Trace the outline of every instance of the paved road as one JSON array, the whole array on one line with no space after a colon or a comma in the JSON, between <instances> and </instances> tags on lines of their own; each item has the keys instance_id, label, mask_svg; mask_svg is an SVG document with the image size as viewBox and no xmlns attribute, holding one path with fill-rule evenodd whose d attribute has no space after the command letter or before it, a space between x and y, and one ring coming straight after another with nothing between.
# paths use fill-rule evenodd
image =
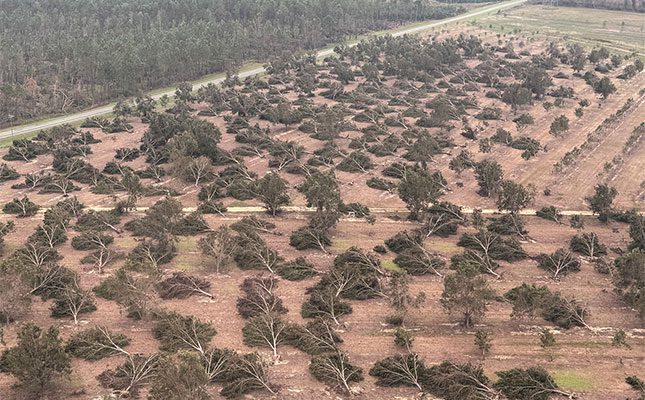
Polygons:
<instances>
[{"instance_id":1,"label":"paved road","mask_svg":"<svg viewBox=\"0 0 645 400\"><path fill-rule=\"evenodd\" d=\"M114 104L99 107L42 121L0 130L0 139L8 138L12 136L38 132L40 130L69 123L73 123L83 121L87 118L108 114L112 111ZM528 1L526 0L512 0L481 8L464 14L442 20L418 25L404 29L395 30L391 32L393 36L401 36L407 34L414 34L435 27L467 19L492 12L516 6ZM263 67L258 67L252 69L243 71L238 74L239 78L244 78L261 74L266 71ZM220 84L225 77L219 76L212 79L196 83L193 85L195 89L211 84ZM173 88L161 92L157 92L150 97L158 99L165 95L170 96L174 95L175 89ZM328 49L317 52L318 57L323 57L328 56L334 53L333 49ZM351 42L350 46L356 44Z\"/></svg>"}]
</instances>

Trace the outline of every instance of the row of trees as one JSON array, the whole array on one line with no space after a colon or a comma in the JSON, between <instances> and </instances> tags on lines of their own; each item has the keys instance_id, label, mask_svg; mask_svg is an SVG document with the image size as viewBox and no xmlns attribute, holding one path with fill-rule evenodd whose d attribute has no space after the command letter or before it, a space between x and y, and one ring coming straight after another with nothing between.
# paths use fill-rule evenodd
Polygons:
<instances>
[{"instance_id":1,"label":"row of trees","mask_svg":"<svg viewBox=\"0 0 645 400\"><path fill-rule=\"evenodd\" d=\"M267 365L256 353L240 354L228 349L201 348L216 332L208 325L192 318L170 313L160 317L154 332L162 342L164 353L150 355L132 354L127 350L130 340L125 336L101 327L90 328L76 333L65 343L60 339L58 330L54 327L44 330L32 324L25 325L19 333L16 346L6 350L0 356L0 371L12 373L25 385L39 394L55 380L70 374L71 357L94 361L109 357L120 357L126 360L122 365L98 375L99 382L121 395L136 396L142 388L149 386L149 399L210 399L209 386L215 383L224 384L220 392L226 398L234 398L254 390L265 390L275 394L280 389L269 379ZM410 386L446 399L523 399L530 398L546 400L555 394L572 396L559 388L552 377L541 366L497 372L498 380L493 384L477 364L458 364L449 360L429 368L415 352L387 357L377 362L368 372L383 386ZM314 377L343 392L352 393L351 385L364 379L363 370L351 364L348 358L335 347L335 340L340 340L322 321L316 325L308 325L297 334L305 335L294 344L305 351L316 349L316 344L327 343L334 351L313 355L309 369Z\"/></svg>"},{"instance_id":2,"label":"row of trees","mask_svg":"<svg viewBox=\"0 0 645 400\"><path fill-rule=\"evenodd\" d=\"M460 36L455 41L434 42L426 46L416 39L376 39L351 49L339 48L341 59L326 60L331 76L318 72L311 56L274 61L268 67L273 74L268 83L252 79L242 84L234 78L228 79L223 88L206 87L195 96L188 85L180 85L177 91L177 104L167 113L154 113L155 102L148 98L138 98L133 107L121 102L115 109L115 121L88 121L85 126L99 126L107 132L128 130L124 116L135 114L151 124L139 148L116 149L115 159L100 172L81 159L91 152L91 144L98 142L91 134L63 127L32 140L15 141L5 160L29 160L54 148L55 170L62 175L29 175L21 186L65 195L79 189L77 183L91 183L94 192L108 194L121 191L139 191L138 195L173 194L168 188L141 186L137 180L147 178L160 179L169 172L195 185L211 184L200 192L201 212L221 213L226 210L220 198L230 196L243 200L255 197L264 202L273 215L290 199L283 193L284 182L274 173L260 179L243 165L246 157L270 155L269 166L277 171L308 176L322 169L331 168L349 172L368 173L374 168L373 156L395 155L400 148L406 151L402 156L412 163L395 162L382 172L387 177L400 178L399 192L414 216L421 205L437 199L446 183L440 174L412 164L428 160L455 145L445 132L433 135L422 126L450 128L450 121L467 116L466 108L476 106L475 98L464 99L457 84L467 85L481 82L504 92L502 99L516 107L527 97L528 101L545 96L552 82L547 70L553 68L558 57L567 61L579 52L572 48L565 52L550 48L551 58L532 57L531 61L511 63L495 58L478 38ZM487 160L476 163L469 152L463 151L450 161L450 167L458 173L470 168L474 170L483 195L491 196L503 174L498 164ZM253 117L284 124L301 123L300 130L326 143L309 157L300 144L274 139L269 130L250 125ZM217 147L222 134L213 125L190 116L190 102L203 99L212 105L206 114L225 114L227 129L241 145L229 153ZM481 151L488 152L492 143L501 143L523 150L525 159L534 156L541 148L539 142L527 137L513 138L507 130L499 129L492 139L481 139ZM446 91L427 103L428 113L418 106L418 97L438 90L427 70L439 75L464 73L459 82L438 82L449 86ZM352 139L347 152L335 142L343 131L359 129L345 118L352 114L350 108L365 109L351 119L371 125L362 129L363 137ZM334 107L318 106L308 97L317 86L330 89L320 94L324 96L341 96ZM355 80L360 74L369 79L352 92L337 93L336 82ZM501 68L523 82L510 86L491 80L491 73ZM386 179L373 177L367 185L382 190L392 190L396 184ZM150 166L143 170L134 171L124 164L144 155ZM478 55L487 59L472 70L464 66L462 58ZM360 104L375 96L389 99L388 106L380 105L370 108ZM393 90L380 83L389 73L401 78ZM19 178L11 166L3 166L1 179L10 180ZM377 52L387 58L384 63L373 65L366 55ZM412 72L409 65L400 65L400 58L420 57ZM287 100L283 94L294 90L301 96L294 102ZM516 122L523 125L533 118L523 113ZM477 131L467 126L462 135L475 137ZM402 57L389 59L390 48L396 48ZM400 135L389 131L389 127L404 127ZM555 96L568 91L562 87L549 94ZM412 193L420 187L428 187L428 193ZM225 170L215 173L215 166L230 165ZM402 113L393 106L410 106ZM414 81L425 82L423 87L412 85Z\"/></svg>"},{"instance_id":3,"label":"row of trees","mask_svg":"<svg viewBox=\"0 0 645 400\"><path fill-rule=\"evenodd\" d=\"M543 0L532 0L532 3L571 7L581 7L597 9L603 9L625 11L645 12L643 4L637 1L604 0L599 0L591 2L582 0L557 0L556 2Z\"/></svg>"}]
</instances>

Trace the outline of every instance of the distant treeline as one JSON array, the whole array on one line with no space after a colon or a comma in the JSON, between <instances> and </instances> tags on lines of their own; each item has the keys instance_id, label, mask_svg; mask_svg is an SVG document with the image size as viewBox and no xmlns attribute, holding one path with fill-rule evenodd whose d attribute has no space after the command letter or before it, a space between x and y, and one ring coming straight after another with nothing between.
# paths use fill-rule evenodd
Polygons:
<instances>
[{"instance_id":1,"label":"distant treeline","mask_svg":"<svg viewBox=\"0 0 645 400\"><path fill-rule=\"evenodd\" d=\"M472 4L485 3L492 3L497 2L494 0L436 0L441 3L452 4L462 4L468 3Z\"/></svg>"},{"instance_id":2,"label":"distant treeline","mask_svg":"<svg viewBox=\"0 0 645 400\"><path fill-rule=\"evenodd\" d=\"M122 96L134 95L142 90L231 69L248 60L265 60L283 53L312 49L372 30L388 28L406 22L450 17L463 11L462 6L442 4L426 0L113 0L0 0L0 125L46 114L65 112Z\"/></svg>"},{"instance_id":3,"label":"distant treeline","mask_svg":"<svg viewBox=\"0 0 645 400\"><path fill-rule=\"evenodd\" d=\"M645 12L645 0L531 0L531 4L539 4L572 7L581 7L598 9L602 9L622 11L626 11Z\"/></svg>"}]
</instances>

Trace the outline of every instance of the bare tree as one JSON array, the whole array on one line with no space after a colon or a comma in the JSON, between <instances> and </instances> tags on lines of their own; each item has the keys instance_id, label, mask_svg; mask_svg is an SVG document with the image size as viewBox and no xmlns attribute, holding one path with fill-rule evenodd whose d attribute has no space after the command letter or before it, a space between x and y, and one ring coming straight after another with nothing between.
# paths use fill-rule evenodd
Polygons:
<instances>
[{"instance_id":1,"label":"bare tree","mask_svg":"<svg viewBox=\"0 0 645 400\"><path fill-rule=\"evenodd\" d=\"M239 248L238 243L232 233L231 229L226 226L222 226L210 233L205 237L200 239L198 243L203 255L208 257L207 265L212 268L218 273L224 271L228 265L232 262L234 255Z\"/></svg>"},{"instance_id":2,"label":"bare tree","mask_svg":"<svg viewBox=\"0 0 645 400\"><path fill-rule=\"evenodd\" d=\"M198 157L190 160L187 166L187 176L191 178L195 186L198 186L202 181L212 179L213 175L211 162L208 158L204 157Z\"/></svg>"},{"instance_id":3,"label":"bare tree","mask_svg":"<svg viewBox=\"0 0 645 400\"><path fill-rule=\"evenodd\" d=\"M110 249L106 247L101 247L82 259L81 262L92 264L94 268L99 274L103 274L105 268L111 264L116 260L122 257L123 255L116 251Z\"/></svg>"}]
</instances>

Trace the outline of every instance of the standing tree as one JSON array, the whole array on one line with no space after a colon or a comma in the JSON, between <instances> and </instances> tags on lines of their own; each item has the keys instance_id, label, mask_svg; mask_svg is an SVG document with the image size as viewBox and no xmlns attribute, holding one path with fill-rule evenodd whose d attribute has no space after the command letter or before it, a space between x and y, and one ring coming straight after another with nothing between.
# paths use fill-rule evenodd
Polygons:
<instances>
[{"instance_id":1,"label":"standing tree","mask_svg":"<svg viewBox=\"0 0 645 400\"><path fill-rule=\"evenodd\" d=\"M585 198L594 214L597 214L600 221L607 222L612 211L612 204L614 199L618 194L616 189L605 184L600 184L595 187L594 195Z\"/></svg>"},{"instance_id":2,"label":"standing tree","mask_svg":"<svg viewBox=\"0 0 645 400\"><path fill-rule=\"evenodd\" d=\"M276 173L272 172L267 174L256 182L255 187L255 196L263 202L268 213L273 216L276 216L280 211L281 206L289 204L290 198L287 192L287 182Z\"/></svg>"},{"instance_id":3,"label":"standing tree","mask_svg":"<svg viewBox=\"0 0 645 400\"><path fill-rule=\"evenodd\" d=\"M630 224L630 229L629 234L632 240L628 247L629 250L638 250L645 253L645 216L635 216ZM0 245L1 243L2 229L0 226Z\"/></svg>"},{"instance_id":4,"label":"standing tree","mask_svg":"<svg viewBox=\"0 0 645 400\"><path fill-rule=\"evenodd\" d=\"M475 177L479 185L480 189L478 192L481 196L488 197L492 197L493 194L496 193L503 178L503 172L500 164L493 160L484 160L475 164Z\"/></svg>"},{"instance_id":5,"label":"standing tree","mask_svg":"<svg viewBox=\"0 0 645 400\"><path fill-rule=\"evenodd\" d=\"M576 43L568 46L569 57L569 61L572 67L575 72L579 72L584 69L586 61L586 55L583 47Z\"/></svg>"},{"instance_id":6,"label":"standing tree","mask_svg":"<svg viewBox=\"0 0 645 400\"><path fill-rule=\"evenodd\" d=\"M26 387L41 394L55 378L69 375L71 371L69 357L66 353L57 328L51 326L46 332L32 323L28 323L19 331L17 345L4 351L0 356L0 372L5 372L13 375Z\"/></svg>"},{"instance_id":7,"label":"standing tree","mask_svg":"<svg viewBox=\"0 0 645 400\"><path fill-rule=\"evenodd\" d=\"M624 254L615 260L616 274L614 280L617 290L628 304L638 310L641 320L645 320L645 277L643 265L645 265L645 252L633 251L632 252Z\"/></svg>"},{"instance_id":8,"label":"standing tree","mask_svg":"<svg viewBox=\"0 0 645 400\"><path fill-rule=\"evenodd\" d=\"M411 352L411 348L414 341L414 337L412 333L408 330L402 327L398 327L394 334L394 341L395 345L405 348L409 352Z\"/></svg>"},{"instance_id":9,"label":"standing tree","mask_svg":"<svg viewBox=\"0 0 645 400\"><path fill-rule=\"evenodd\" d=\"M196 186L203 182L210 181L214 178L213 169L210 159L204 156L193 158L189 156L182 156L174 156L172 160L173 164L173 170L176 175L188 183L192 183Z\"/></svg>"},{"instance_id":10,"label":"standing tree","mask_svg":"<svg viewBox=\"0 0 645 400\"><path fill-rule=\"evenodd\" d=\"M502 234L506 234L510 233L518 235L524 239L527 232L524 229L524 224L519 212L524 208L531 203L535 195L534 187L530 185L527 187L509 180L502 181L498 195L497 204L500 211L507 211L510 213L495 220L490 224L489 229Z\"/></svg>"},{"instance_id":11,"label":"standing tree","mask_svg":"<svg viewBox=\"0 0 645 400\"><path fill-rule=\"evenodd\" d=\"M543 348L549 348L555 346L556 342L555 336L549 328L545 328L540 331L539 337L540 339L540 346Z\"/></svg>"},{"instance_id":12,"label":"standing tree","mask_svg":"<svg viewBox=\"0 0 645 400\"><path fill-rule=\"evenodd\" d=\"M601 95L604 100L612 93L616 92L616 87L611 81L609 77L604 77L594 83L593 86L595 92Z\"/></svg>"},{"instance_id":13,"label":"standing tree","mask_svg":"<svg viewBox=\"0 0 645 400\"><path fill-rule=\"evenodd\" d=\"M318 214L325 212L337 213L341 202L340 192L336 178L333 171L326 173L315 173L307 177L304 183L297 188L305 195L308 207L315 207Z\"/></svg>"},{"instance_id":14,"label":"standing tree","mask_svg":"<svg viewBox=\"0 0 645 400\"><path fill-rule=\"evenodd\" d=\"M20 274L12 268L8 268L0 266L0 326L10 323L25 316L28 312L31 306L31 297L30 292L31 288L25 282Z\"/></svg>"},{"instance_id":15,"label":"standing tree","mask_svg":"<svg viewBox=\"0 0 645 400\"><path fill-rule=\"evenodd\" d=\"M212 269L217 273L226 271L226 269L231 263L238 249L238 242L233 235L233 231L228 226L221 226L213 231L208 233L206 237L201 238L198 243L203 255L207 257L205 264L208 269Z\"/></svg>"},{"instance_id":16,"label":"standing tree","mask_svg":"<svg viewBox=\"0 0 645 400\"><path fill-rule=\"evenodd\" d=\"M426 169L419 166L414 168L407 168L398 186L399 197L406 203L406 207L410 210L409 218L413 220L418 219L420 212L429 206L439 198L443 193L442 189L446 186L446 182L440 172L431 173Z\"/></svg>"},{"instance_id":17,"label":"standing tree","mask_svg":"<svg viewBox=\"0 0 645 400\"><path fill-rule=\"evenodd\" d=\"M534 187L526 187L521 184L508 180L502 182L498 195L497 204L500 211L507 211L513 214L517 214L521 210L530 204L535 195Z\"/></svg>"},{"instance_id":18,"label":"standing tree","mask_svg":"<svg viewBox=\"0 0 645 400\"><path fill-rule=\"evenodd\" d=\"M548 87L552 85L552 81L551 79L545 70L537 66L532 66L525 71L524 75L523 86L530 90L535 95L537 99L539 99L544 96Z\"/></svg>"},{"instance_id":19,"label":"standing tree","mask_svg":"<svg viewBox=\"0 0 645 400\"><path fill-rule=\"evenodd\" d=\"M622 329L618 329L618 330L615 334L612 339L612 346L616 347L620 347L623 346L628 349L631 349L631 345L627 342L627 333Z\"/></svg>"},{"instance_id":20,"label":"standing tree","mask_svg":"<svg viewBox=\"0 0 645 400\"><path fill-rule=\"evenodd\" d=\"M426 301L426 296L424 292L421 292L414 296L409 293L409 285L410 279L405 271L393 273L390 279L387 291L387 294L392 307L396 313L395 317L401 320L401 324L405 324L405 318L410 308L418 308Z\"/></svg>"},{"instance_id":21,"label":"standing tree","mask_svg":"<svg viewBox=\"0 0 645 400\"><path fill-rule=\"evenodd\" d=\"M1 222L0 223L0 255L2 255L2 252L4 243L4 239L6 235L12 231L13 231L14 227L15 226L13 221L10 221L5 223Z\"/></svg>"},{"instance_id":22,"label":"standing tree","mask_svg":"<svg viewBox=\"0 0 645 400\"><path fill-rule=\"evenodd\" d=\"M470 328L476 319L482 318L487 310L487 303L495 297L495 293L489 286L485 278L480 275L479 271L468 265L464 265L459 267L456 273L446 277L444 281L444 289L440 302L449 314L455 312L463 315L463 323L466 328Z\"/></svg>"},{"instance_id":23,"label":"standing tree","mask_svg":"<svg viewBox=\"0 0 645 400\"><path fill-rule=\"evenodd\" d=\"M482 359L484 359L489 352L492 346L491 343L491 336L490 332L488 332L481 330L477 330L475 333L474 342L482 354Z\"/></svg>"},{"instance_id":24,"label":"standing tree","mask_svg":"<svg viewBox=\"0 0 645 400\"><path fill-rule=\"evenodd\" d=\"M549 133L555 136L559 136L559 135L568 131L569 129L569 119L565 115L561 115L556 117L550 126Z\"/></svg>"}]
</instances>

